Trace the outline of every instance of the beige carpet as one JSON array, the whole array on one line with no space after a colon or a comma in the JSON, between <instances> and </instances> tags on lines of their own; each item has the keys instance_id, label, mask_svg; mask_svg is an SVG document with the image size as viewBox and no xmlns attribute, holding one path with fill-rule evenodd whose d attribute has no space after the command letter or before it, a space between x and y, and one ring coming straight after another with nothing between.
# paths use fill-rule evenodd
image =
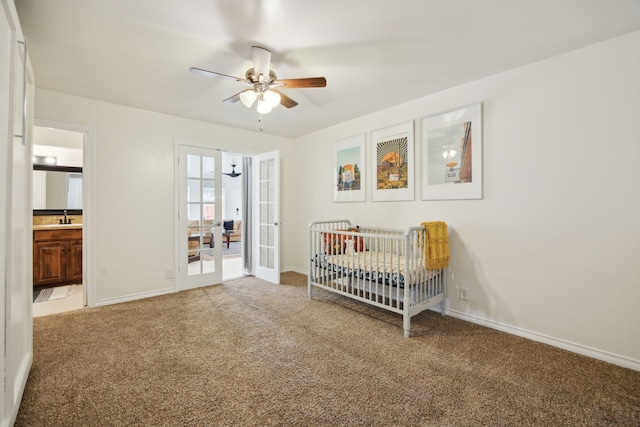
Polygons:
<instances>
[{"instance_id":1,"label":"beige carpet","mask_svg":"<svg viewBox=\"0 0 640 427\"><path fill-rule=\"evenodd\" d=\"M295 273L283 274L283 285L274 285L249 277L206 288L100 308L83 310L34 319L34 362L15 426L168 426L263 425L296 426L335 425L398 426L515 425L550 426L637 426L640 419L640 373L431 312L419 314L412 322L413 338L403 338L401 317L320 291L312 301L306 298L306 277Z\"/></svg>"}]
</instances>

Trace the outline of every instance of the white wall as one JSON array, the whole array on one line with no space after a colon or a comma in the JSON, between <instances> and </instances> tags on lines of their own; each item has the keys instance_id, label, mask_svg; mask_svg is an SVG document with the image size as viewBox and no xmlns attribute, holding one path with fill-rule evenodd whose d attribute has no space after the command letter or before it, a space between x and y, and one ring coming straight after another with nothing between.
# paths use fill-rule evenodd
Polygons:
<instances>
[{"instance_id":1,"label":"white wall","mask_svg":"<svg viewBox=\"0 0 640 427\"><path fill-rule=\"evenodd\" d=\"M38 141L34 139L33 152L33 156L55 156L57 161L56 166L64 166L83 167L83 150L81 149L61 147L46 145L37 145ZM78 135L82 137L82 133Z\"/></svg>"},{"instance_id":2,"label":"white wall","mask_svg":"<svg viewBox=\"0 0 640 427\"><path fill-rule=\"evenodd\" d=\"M165 279L165 270L174 268L174 145L176 140L223 149L229 152L247 155L279 149L284 163L292 162L290 140L258 133L234 129L39 89L36 94L36 119L62 122L89 127L95 130L95 201L96 288L94 297L97 304L113 302L170 291L174 286L174 279ZM290 256L285 247L283 251L284 266ZM284 183L283 193L291 192ZM281 231L285 236L288 230L283 226ZM283 207L288 205L283 196Z\"/></svg>"},{"instance_id":3,"label":"white wall","mask_svg":"<svg viewBox=\"0 0 640 427\"><path fill-rule=\"evenodd\" d=\"M298 192L306 200L298 205L296 228L302 231L311 220L348 218L358 224L404 228L429 220L445 220L449 223L452 258L449 285L449 310L455 315L640 370L640 309L640 194L636 162L640 157L639 121L640 113L640 31L615 39L494 76L332 127L296 140ZM332 203L333 140L365 132L370 143L370 131L412 119L416 120L416 159L420 168L419 118L480 101L483 102L484 200L420 201L420 174L416 178L416 202ZM295 261L296 270L307 271L306 241L299 238ZM469 287L469 301L457 300L456 286ZM368 145L367 162L371 172L371 153Z\"/></svg>"}]
</instances>

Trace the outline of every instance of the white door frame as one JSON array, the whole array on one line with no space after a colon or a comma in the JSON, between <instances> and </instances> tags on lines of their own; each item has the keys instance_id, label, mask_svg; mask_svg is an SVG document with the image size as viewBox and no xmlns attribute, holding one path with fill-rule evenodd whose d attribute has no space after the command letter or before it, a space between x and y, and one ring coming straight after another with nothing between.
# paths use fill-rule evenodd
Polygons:
<instances>
[{"instance_id":1,"label":"white door frame","mask_svg":"<svg viewBox=\"0 0 640 427\"><path fill-rule=\"evenodd\" d=\"M87 126L57 121L36 119L34 125L40 127L46 127L75 132L83 134L83 204L82 208L83 234L82 256L83 274L82 288L83 292L83 304L89 307L96 307L96 267L97 263L96 256L97 252L96 247L96 183L95 172L96 168L95 129Z\"/></svg>"}]
</instances>

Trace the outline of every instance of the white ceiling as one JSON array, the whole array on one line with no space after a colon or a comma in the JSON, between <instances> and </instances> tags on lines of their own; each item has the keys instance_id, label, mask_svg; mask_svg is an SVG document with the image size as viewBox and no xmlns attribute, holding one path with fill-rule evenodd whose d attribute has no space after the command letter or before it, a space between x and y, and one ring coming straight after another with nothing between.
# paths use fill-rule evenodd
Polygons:
<instances>
[{"instance_id":1,"label":"white ceiling","mask_svg":"<svg viewBox=\"0 0 640 427\"><path fill-rule=\"evenodd\" d=\"M290 110L281 106L262 118L265 133L287 137L298 136L478 79L640 29L640 0L181 0L15 0L24 34L26 34L37 87L257 132L258 114L239 103L228 104L221 101L245 89L241 83L191 74L188 69L193 66L240 77L252 66L250 46L258 45L272 50L272 70L281 78L326 76L327 88L285 89L286 94L300 103Z\"/></svg>"}]
</instances>

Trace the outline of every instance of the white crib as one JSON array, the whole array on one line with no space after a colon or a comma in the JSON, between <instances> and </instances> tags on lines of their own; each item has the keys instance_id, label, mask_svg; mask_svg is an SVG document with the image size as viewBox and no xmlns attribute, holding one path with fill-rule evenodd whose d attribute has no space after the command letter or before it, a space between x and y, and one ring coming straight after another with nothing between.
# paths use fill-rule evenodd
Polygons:
<instances>
[{"instance_id":1,"label":"white crib","mask_svg":"<svg viewBox=\"0 0 640 427\"><path fill-rule=\"evenodd\" d=\"M426 234L423 226L413 227L403 230L368 227L354 227L349 220L313 221L309 226L309 254L308 295L311 299L314 286L403 315L404 336L408 338L410 334L410 321L411 317L437 304L442 303L441 311L444 315L445 277L444 269L430 270L426 268L423 248L426 243Z\"/></svg>"}]
</instances>

